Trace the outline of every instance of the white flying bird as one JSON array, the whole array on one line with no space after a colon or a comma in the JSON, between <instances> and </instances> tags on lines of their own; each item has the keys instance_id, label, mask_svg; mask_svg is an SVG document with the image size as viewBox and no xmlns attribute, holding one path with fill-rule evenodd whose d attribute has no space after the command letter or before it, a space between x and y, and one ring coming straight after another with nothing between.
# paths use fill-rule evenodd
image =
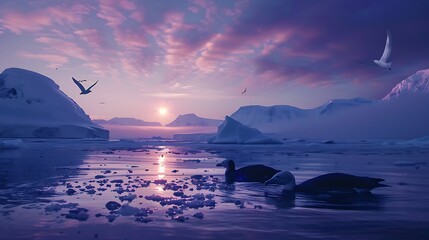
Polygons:
<instances>
[{"instance_id":1,"label":"white flying bird","mask_svg":"<svg viewBox=\"0 0 429 240\"><path fill-rule=\"evenodd\" d=\"M87 89L85 89L83 85L79 82L82 82L75 79L72 76L72 79L77 86L78 86L81 91L80 95L84 95L89 93L91 92L91 88L95 86L98 82L98 80L92 85Z\"/></svg>"},{"instance_id":2,"label":"white flying bird","mask_svg":"<svg viewBox=\"0 0 429 240\"><path fill-rule=\"evenodd\" d=\"M391 62L387 62L389 57L391 53L392 46L391 45L391 36L389 31L387 31L387 37L384 51L380 59L378 60L373 60L374 63L380 67L389 69L390 70L391 70L390 65L391 67Z\"/></svg>"}]
</instances>

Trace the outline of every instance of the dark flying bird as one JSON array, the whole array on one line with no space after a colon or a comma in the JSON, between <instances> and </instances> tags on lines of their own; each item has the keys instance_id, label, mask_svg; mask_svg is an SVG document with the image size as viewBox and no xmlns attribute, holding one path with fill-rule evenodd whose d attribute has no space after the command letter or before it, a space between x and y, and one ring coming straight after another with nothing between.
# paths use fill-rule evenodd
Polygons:
<instances>
[{"instance_id":1,"label":"dark flying bird","mask_svg":"<svg viewBox=\"0 0 429 240\"><path fill-rule=\"evenodd\" d=\"M224 160L223 162L216 165L217 166L222 166L226 168L225 174L225 178L226 182L260 182L262 183L273 177L273 175L281 171L270 167L262 165L252 165L241 168L236 170L235 168L235 164L233 160Z\"/></svg>"},{"instance_id":2,"label":"dark flying bird","mask_svg":"<svg viewBox=\"0 0 429 240\"><path fill-rule=\"evenodd\" d=\"M92 85L88 88L86 90L83 85L77 80L72 77L73 82L78 86L81 91L80 95L84 95L89 93L91 92L91 88L95 86L98 82L98 80ZM83 80L81 81L85 81L87 80Z\"/></svg>"},{"instance_id":3,"label":"dark flying bird","mask_svg":"<svg viewBox=\"0 0 429 240\"><path fill-rule=\"evenodd\" d=\"M245 88L245 90L240 94L243 94L247 92L247 88Z\"/></svg>"},{"instance_id":4,"label":"dark flying bird","mask_svg":"<svg viewBox=\"0 0 429 240\"><path fill-rule=\"evenodd\" d=\"M275 184L284 185L283 191L288 192L292 191L305 193L316 194L334 192L356 193L357 192L367 192L375 188L380 187L387 187L388 185L383 184L379 183L385 180L384 179L378 178L364 177L356 176L348 174L340 173L331 173L322 175L305 181L300 184L296 185L295 178L291 172L287 171L283 171L276 174L270 179L265 182L265 185L270 185Z\"/></svg>"}]
</instances>

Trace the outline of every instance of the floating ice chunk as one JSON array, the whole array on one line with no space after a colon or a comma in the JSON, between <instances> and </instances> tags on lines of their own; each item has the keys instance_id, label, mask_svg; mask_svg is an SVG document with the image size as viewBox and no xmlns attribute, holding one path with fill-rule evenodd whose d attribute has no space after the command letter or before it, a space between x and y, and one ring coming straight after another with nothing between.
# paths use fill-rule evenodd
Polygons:
<instances>
[{"instance_id":1,"label":"floating ice chunk","mask_svg":"<svg viewBox=\"0 0 429 240\"><path fill-rule=\"evenodd\" d=\"M204 214L202 212L198 212L194 214L193 217L199 219L203 219L204 218Z\"/></svg>"},{"instance_id":2,"label":"floating ice chunk","mask_svg":"<svg viewBox=\"0 0 429 240\"><path fill-rule=\"evenodd\" d=\"M120 208L121 206L122 205L114 201L110 201L105 205L108 210L112 211Z\"/></svg>"},{"instance_id":3,"label":"floating ice chunk","mask_svg":"<svg viewBox=\"0 0 429 240\"><path fill-rule=\"evenodd\" d=\"M138 217L134 220L137 222L146 223L152 222L153 220L152 218L142 217Z\"/></svg>"},{"instance_id":4,"label":"floating ice chunk","mask_svg":"<svg viewBox=\"0 0 429 240\"><path fill-rule=\"evenodd\" d=\"M123 216L131 216L136 215L139 211L141 209L134 207L133 207L128 204L123 204L119 210L114 213L116 213Z\"/></svg>"},{"instance_id":5,"label":"floating ice chunk","mask_svg":"<svg viewBox=\"0 0 429 240\"><path fill-rule=\"evenodd\" d=\"M76 208L78 209L69 210L69 213L64 215L66 216L65 217L69 219L74 219L80 221L86 221L89 217L88 210L84 208Z\"/></svg>"},{"instance_id":6,"label":"floating ice chunk","mask_svg":"<svg viewBox=\"0 0 429 240\"><path fill-rule=\"evenodd\" d=\"M64 208L69 208L67 209L76 208L79 204L77 203L69 203L65 204L52 204L45 207L45 211L48 212L57 212Z\"/></svg>"},{"instance_id":7,"label":"floating ice chunk","mask_svg":"<svg viewBox=\"0 0 429 240\"><path fill-rule=\"evenodd\" d=\"M183 214L183 210L182 210L177 207L171 207L173 208L168 208L166 212L167 215L170 216L174 216L178 214Z\"/></svg>"},{"instance_id":8,"label":"floating ice chunk","mask_svg":"<svg viewBox=\"0 0 429 240\"><path fill-rule=\"evenodd\" d=\"M189 218L187 218L183 216L175 216L173 219L179 222L184 222Z\"/></svg>"},{"instance_id":9,"label":"floating ice chunk","mask_svg":"<svg viewBox=\"0 0 429 240\"><path fill-rule=\"evenodd\" d=\"M68 189L66 192L67 195L72 195L77 192L75 191L77 190L72 189Z\"/></svg>"},{"instance_id":10,"label":"floating ice chunk","mask_svg":"<svg viewBox=\"0 0 429 240\"><path fill-rule=\"evenodd\" d=\"M125 201L132 202L137 196L137 195L129 193L128 195L123 196L119 196L119 198L121 201L121 202Z\"/></svg>"},{"instance_id":11,"label":"floating ice chunk","mask_svg":"<svg viewBox=\"0 0 429 240\"><path fill-rule=\"evenodd\" d=\"M163 179L158 179L154 180L154 183L157 184L166 184L167 182L167 180Z\"/></svg>"},{"instance_id":12,"label":"floating ice chunk","mask_svg":"<svg viewBox=\"0 0 429 240\"><path fill-rule=\"evenodd\" d=\"M145 199L148 200L156 201L158 202L166 200L168 198L162 197L163 196L152 194L154 195L146 196L145 195Z\"/></svg>"}]
</instances>

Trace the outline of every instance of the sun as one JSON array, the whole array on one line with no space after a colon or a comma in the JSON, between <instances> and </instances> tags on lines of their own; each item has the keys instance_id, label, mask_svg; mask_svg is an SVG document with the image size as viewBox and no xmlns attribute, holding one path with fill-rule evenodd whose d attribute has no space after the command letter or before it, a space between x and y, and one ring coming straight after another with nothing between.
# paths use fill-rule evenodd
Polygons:
<instances>
[{"instance_id":1,"label":"sun","mask_svg":"<svg viewBox=\"0 0 429 240\"><path fill-rule=\"evenodd\" d=\"M160 115L166 115L168 113L168 109L164 107L163 107L158 110L158 111Z\"/></svg>"}]
</instances>

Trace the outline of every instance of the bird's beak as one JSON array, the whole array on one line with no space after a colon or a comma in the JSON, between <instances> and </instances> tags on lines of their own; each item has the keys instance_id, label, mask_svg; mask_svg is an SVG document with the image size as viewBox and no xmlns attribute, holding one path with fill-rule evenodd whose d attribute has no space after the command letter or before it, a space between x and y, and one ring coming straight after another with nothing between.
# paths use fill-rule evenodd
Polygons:
<instances>
[{"instance_id":1,"label":"bird's beak","mask_svg":"<svg viewBox=\"0 0 429 240\"><path fill-rule=\"evenodd\" d=\"M216 165L218 167L225 166L221 163L220 163Z\"/></svg>"},{"instance_id":2,"label":"bird's beak","mask_svg":"<svg viewBox=\"0 0 429 240\"><path fill-rule=\"evenodd\" d=\"M265 187L267 185L271 185L276 183L271 179L270 179L268 180L264 183Z\"/></svg>"}]
</instances>

